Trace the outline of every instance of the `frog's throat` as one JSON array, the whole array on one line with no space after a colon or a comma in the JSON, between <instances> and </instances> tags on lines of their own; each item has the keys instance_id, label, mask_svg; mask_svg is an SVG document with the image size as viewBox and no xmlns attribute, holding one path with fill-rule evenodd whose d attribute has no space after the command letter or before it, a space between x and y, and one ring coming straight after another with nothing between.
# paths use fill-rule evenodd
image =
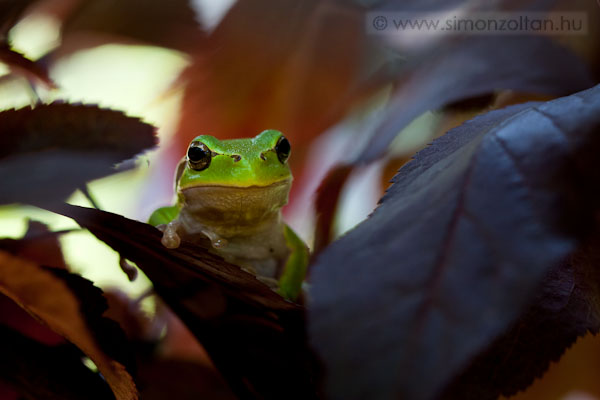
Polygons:
<instances>
[{"instance_id":1,"label":"frog's throat","mask_svg":"<svg viewBox=\"0 0 600 400\"><path fill-rule=\"evenodd\" d=\"M179 200L182 204L180 217L189 232L208 228L220 236L226 238L250 235L268 228L271 224L279 222L280 210L288 201L291 180L283 180L267 186L236 187L232 186L199 186L180 189L179 194Z\"/></svg>"}]
</instances>

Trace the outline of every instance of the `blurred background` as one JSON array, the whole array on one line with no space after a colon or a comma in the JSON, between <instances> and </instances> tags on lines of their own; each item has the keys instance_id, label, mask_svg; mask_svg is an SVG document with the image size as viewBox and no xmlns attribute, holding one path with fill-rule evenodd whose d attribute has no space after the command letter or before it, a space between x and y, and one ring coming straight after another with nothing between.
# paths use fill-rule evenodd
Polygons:
<instances>
[{"instance_id":1,"label":"blurred background","mask_svg":"<svg viewBox=\"0 0 600 400\"><path fill-rule=\"evenodd\" d=\"M0 19L7 48L0 49L0 110L56 101L96 104L142 118L158 128L159 147L138 157L136 169L90 183L89 188L102 209L144 222L155 208L172 203L173 170L193 137L206 133L221 138L251 137L268 128L282 130L292 143L291 165L296 180L284 218L316 250L362 221L376 206L394 174L415 152L449 129L482 112L518 102L549 99L579 90L598 81L600 6L594 1L413 1L292 1L178 0L166 2L155 0L2 0L0 12L13 10ZM426 15L453 13L463 15L477 11L518 11L522 9L547 12L583 12L589 20L588 32L577 35L567 32L529 37L530 45L514 37L377 34L369 33L372 13L400 11ZM87 232L77 231L60 237L69 268L139 309L150 326L147 335L164 338L167 324L171 329L163 347L164 354L206 362L201 349L179 322L146 294L152 285L142 274L132 283L118 267L118 255ZM579 341L567 355L527 392L514 398L575 399L600 399L600 340L589 337ZM30 219L44 222L54 230L77 228L74 221L30 206L0 206L0 237L23 237ZM91 206L79 191L69 198L69 203ZM152 325L158 313L162 322Z\"/></svg>"}]
</instances>

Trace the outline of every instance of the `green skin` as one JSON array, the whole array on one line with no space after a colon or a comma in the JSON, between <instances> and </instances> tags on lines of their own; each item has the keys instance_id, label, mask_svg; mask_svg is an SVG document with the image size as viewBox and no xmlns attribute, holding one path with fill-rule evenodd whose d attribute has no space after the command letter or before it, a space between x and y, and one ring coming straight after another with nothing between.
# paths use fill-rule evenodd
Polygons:
<instances>
[{"instance_id":1,"label":"green skin","mask_svg":"<svg viewBox=\"0 0 600 400\"><path fill-rule=\"evenodd\" d=\"M148 222L163 231L162 244L169 248L177 248L182 238L193 241L199 237L207 237L211 240L214 252L220 255L226 260L243 268L290 300L294 300L299 296L309 260L308 249L302 240L281 219L281 209L287 202L293 176L286 161L280 161L276 149L277 144L282 137L281 131L267 130L253 138L221 141L211 136L205 135L196 137L193 142L202 142L212 153L208 167L199 171L193 168L186 156L180 162L175 176L176 205L159 208L151 216Z\"/></svg>"}]
</instances>

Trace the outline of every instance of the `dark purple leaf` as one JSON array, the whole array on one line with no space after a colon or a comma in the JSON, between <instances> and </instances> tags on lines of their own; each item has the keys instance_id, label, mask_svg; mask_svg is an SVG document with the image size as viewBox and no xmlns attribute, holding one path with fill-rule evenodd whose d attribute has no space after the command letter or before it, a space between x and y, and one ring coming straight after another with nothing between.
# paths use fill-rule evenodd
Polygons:
<instances>
[{"instance_id":1,"label":"dark purple leaf","mask_svg":"<svg viewBox=\"0 0 600 400\"><path fill-rule=\"evenodd\" d=\"M140 152L152 147L157 143L153 127L136 118L128 117L121 112L99 108L95 106L56 103L29 108L0 112L0 204L19 202L37 204L46 204L62 200L74 190L88 181L116 172L114 168L115 164L131 158Z\"/></svg>"},{"instance_id":2,"label":"dark purple leaf","mask_svg":"<svg viewBox=\"0 0 600 400\"><path fill-rule=\"evenodd\" d=\"M495 400L499 395L510 396L524 389L545 372L551 361L557 361L568 347L572 345L579 337L591 332L596 334L600 328L600 242L597 238L551 270L545 278L531 307L525 312L508 332L498 339L483 353L475 359L464 373L450 385L444 394L443 399L460 399Z\"/></svg>"},{"instance_id":3,"label":"dark purple leaf","mask_svg":"<svg viewBox=\"0 0 600 400\"><path fill-rule=\"evenodd\" d=\"M326 390L332 399L390 398L429 399L437 395L468 363L515 323L535 294L535 290L549 270L571 253L593 228L600 201L600 170L598 166L600 147L600 91L599 87L546 103L529 103L491 112L478 117L453 130L416 155L415 159L401 169L380 205L368 219L323 252L313 267L309 297L309 335L326 368Z\"/></svg>"},{"instance_id":4,"label":"dark purple leaf","mask_svg":"<svg viewBox=\"0 0 600 400\"><path fill-rule=\"evenodd\" d=\"M432 52L429 57L414 64L389 104L386 118L373 139L356 160L360 162L370 162L384 154L388 146L401 130L425 111L437 109L454 102L465 99L484 95L506 89L529 93L557 95L564 95L584 89L593 85L593 81L587 68L577 56L569 50L542 36L487 36L474 37L454 42L444 42L444 47L438 52Z\"/></svg>"},{"instance_id":5,"label":"dark purple leaf","mask_svg":"<svg viewBox=\"0 0 600 400\"><path fill-rule=\"evenodd\" d=\"M412 55L415 59L404 66L399 81L398 87L388 107L384 121L367 145L352 159L345 163L352 165L371 162L385 154L389 145L402 129L425 111L456 105L466 101L468 105L487 100L499 90L510 89L526 93L563 95L589 87L594 84L585 65L569 50L558 45L546 38L533 36L523 37L506 36L494 37L487 36L454 41L444 40L438 49L427 49L419 54ZM322 182L322 192L328 193L344 186L347 176L334 181ZM338 198L328 197L327 202L337 206ZM350 168L341 165L339 169ZM331 183L336 187L328 188Z\"/></svg>"}]
</instances>

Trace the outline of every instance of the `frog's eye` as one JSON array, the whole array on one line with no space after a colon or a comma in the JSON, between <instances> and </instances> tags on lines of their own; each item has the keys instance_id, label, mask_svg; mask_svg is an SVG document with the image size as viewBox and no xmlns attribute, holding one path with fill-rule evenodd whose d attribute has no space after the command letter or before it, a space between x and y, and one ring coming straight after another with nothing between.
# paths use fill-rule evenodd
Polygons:
<instances>
[{"instance_id":1,"label":"frog's eye","mask_svg":"<svg viewBox=\"0 0 600 400\"><path fill-rule=\"evenodd\" d=\"M197 171L201 171L205 169L210 165L211 161L211 151L203 142L195 141L191 143L187 153L187 158L189 165L192 169Z\"/></svg>"},{"instance_id":2,"label":"frog's eye","mask_svg":"<svg viewBox=\"0 0 600 400\"><path fill-rule=\"evenodd\" d=\"M288 140L287 140L283 135L278 141L275 147L275 150L279 160L284 165L289 157L291 149L291 146Z\"/></svg>"}]
</instances>

